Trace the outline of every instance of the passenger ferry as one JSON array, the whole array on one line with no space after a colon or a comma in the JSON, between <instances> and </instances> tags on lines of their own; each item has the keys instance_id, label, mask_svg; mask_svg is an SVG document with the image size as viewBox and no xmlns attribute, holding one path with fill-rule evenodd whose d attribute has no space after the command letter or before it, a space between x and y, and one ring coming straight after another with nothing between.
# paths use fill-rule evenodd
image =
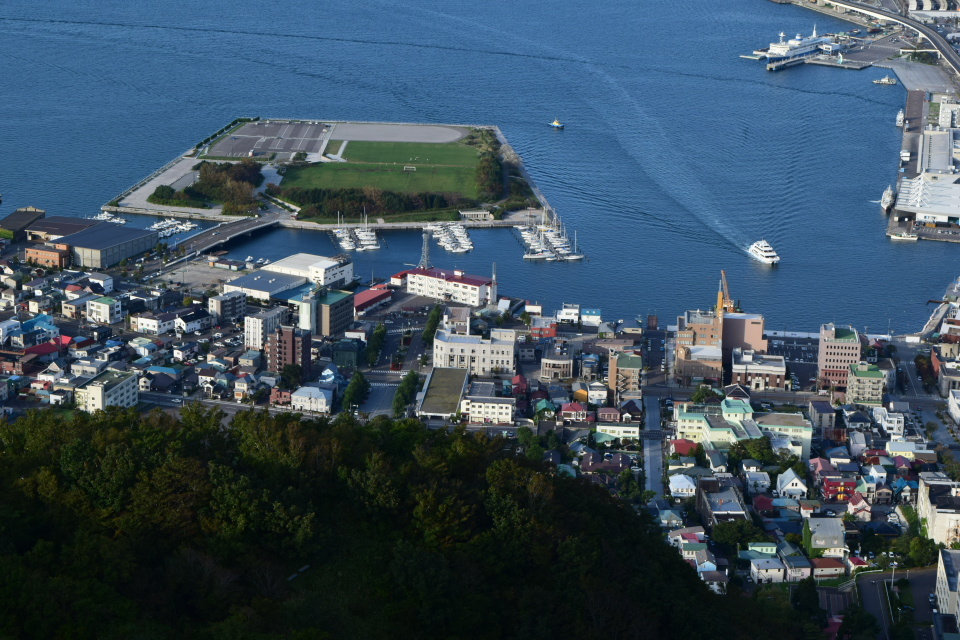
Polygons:
<instances>
[{"instance_id":1,"label":"passenger ferry","mask_svg":"<svg viewBox=\"0 0 960 640\"><path fill-rule=\"evenodd\" d=\"M748 252L755 259L766 264L774 265L779 263L780 258L770 244L765 240L762 239L754 243L749 247Z\"/></svg>"},{"instance_id":2,"label":"passenger ferry","mask_svg":"<svg viewBox=\"0 0 960 640\"><path fill-rule=\"evenodd\" d=\"M780 41L771 44L765 52L765 56L769 62L777 62L810 56L819 53L822 45L833 44L833 38L817 35L816 25L810 37L805 37L799 34L794 38L785 41L785 32L779 33Z\"/></svg>"}]
</instances>

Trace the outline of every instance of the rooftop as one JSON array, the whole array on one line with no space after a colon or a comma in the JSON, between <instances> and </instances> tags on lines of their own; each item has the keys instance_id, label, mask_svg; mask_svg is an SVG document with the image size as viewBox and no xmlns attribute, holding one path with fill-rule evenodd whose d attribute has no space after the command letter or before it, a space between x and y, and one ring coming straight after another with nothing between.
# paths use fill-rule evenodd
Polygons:
<instances>
[{"instance_id":1,"label":"rooftop","mask_svg":"<svg viewBox=\"0 0 960 640\"><path fill-rule=\"evenodd\" d=\"M885 374L875 365L865 363L864 361L860 363L850 365L850 373L859 378L884 378Z\"/></svg>"},{"instance_id":2,"label":"rooftop","mask_svg":"<svg viewBox=\"0 0 960 640\"><path fill-rule=\"evenodd\" d=\"M106 370L78 387L81 389L94 386L103 386L105 392L115 387L119 384L131 378L136 377L136 373L122 372L111 370Z\"/></svg>"},{"instance_id":3,"label":"rooftop","mask_svg":"<svg viewBox=\"0 0 960 640\"><path fill-rule=\"evenodd\" d=\"M257 270L234 279L226 283L226 286L275 293L287 290L306 283L305 277L260 270Z\"/></svg>"},{"instance_id":4,"label":"rooftop","mask_svg":"<svg viewBox=\"0 0 960 640\"><path fill-rule=\"evenodd\" d=\"M64 236L80 232L99 223L98 221L66 216L52 216L37 220L33 223L27 226L27 230L31 232L42 233L52 236Z\"/></svg>"},{"instance_id":5,"label":"rooftop","mask_svg":"<svg viewBox=\"0 0 960 640\"><path fill-rule=\"evenodd\" d=\"M325 269L339 265L339 263L331 258L319 255L304 253L297 253L262 267L266 271L279 272L283 270L300 271L304 277L309 277L311 267L318 269Z\"/></svg>"},{"instance_id":6,"label":"rooftop","mask_svg":"<svg viewBox=\"0 0 960 640\"><path fill-rule=\"evenodd\" d=\"M468 373L467 369L443 368L434 368L430 376L424 392L424 396L419 409L420 413L432 415L452 415L458 410L461 397L467 378Z\"/></svg>"},{"instance_id":7,"label":"rooftop","mask_svg":"<svg viewBox=\"0 0 960 640\"><path fill-rule=\"evenodd\" d=\"M120 225L108 222L102 222L85 230L60 238L59 243L87 249L102 250L142 238L152 236L155 240L159 238L158 232L144 229L139 229L125 225Z\"/></svg>"},{"instance_id":8,"label":"rooftop","mask_svg":"<svg viewBox=\"0 0 960 640\"><path fill-rule=\"evenodd\" d=\"M641 356L624 354L619 354L617 358L617 369L643 369L643 361Z\"/></svg>"},{"instance_id":9,"label":"rooftop","mask_svg":"<svg viewBox=\"0 0 960 640\"><path fill-rule=\"evenodd\" d=\"M24 229L37 220L45 216L45 211L34 207L24 207L16 210L1 220L0 221L0 228L12 231L18 231Z\"/></svg>"},{"instance_id":10,"label":"rooftop","mask_svg":"<svg viewBox=\"0 0 960 640\"><path fill-rule=\"evenodd\" d=\"M408 277L411 275L421 275L432 278L442 279L446 281L474 286L482 286L492 284L492 279L479 276L469 275L459 270L451 269L432 268L428 269L415 268L408 271Z\"/></svg>"}]
</instances>

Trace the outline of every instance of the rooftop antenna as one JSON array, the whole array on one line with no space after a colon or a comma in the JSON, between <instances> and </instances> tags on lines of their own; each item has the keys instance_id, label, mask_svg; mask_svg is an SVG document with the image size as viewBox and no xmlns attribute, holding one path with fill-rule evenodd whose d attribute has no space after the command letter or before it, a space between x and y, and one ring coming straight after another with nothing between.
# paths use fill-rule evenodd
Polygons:
<instances>
[{"instance_id":1,"label":"rooftop antenna","mask_svg":"<svg viewBox=\"0 0 960 640\"><path fill-rule=\"evenodd\" d=\"M422 251L420 261L417 267L421 269L430 269L431 267L429 253L429 235L426 229L423 230L423 240Z\"/></svg>"}]
</instances>

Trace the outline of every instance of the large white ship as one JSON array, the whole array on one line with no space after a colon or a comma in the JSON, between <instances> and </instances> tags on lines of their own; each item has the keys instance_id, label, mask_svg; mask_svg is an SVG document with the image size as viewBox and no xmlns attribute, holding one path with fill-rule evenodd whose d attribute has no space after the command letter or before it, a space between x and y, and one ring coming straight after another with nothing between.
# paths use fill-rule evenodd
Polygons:
<instances>
[{"instance_id":1,"label":"large white ship","mask_svg":"<svg viewBox=\"0 0 960 640\"><path fill-rule=\"evenodd\" d=\"M770 244L765 240L762 239L754 243L749 247L748 252L752 257L761 262L772 265L779 263L780 258Z\"/></svg>"},{"instance_id":2,"label":"large white ship","mask_svg":"<svg viewBox=\"0 0 960 640\"><path fill-rule=\"evenodd\" d=\"M822 45L833 43L833 38L817 35L815 25L811 36L805 37L799 34L795 37L785 41L785 33L781 31L779 42L771 43L765 54L766 58L771 62L777 62L809 56L819 53Z\"/></svg>"}]
</instances>

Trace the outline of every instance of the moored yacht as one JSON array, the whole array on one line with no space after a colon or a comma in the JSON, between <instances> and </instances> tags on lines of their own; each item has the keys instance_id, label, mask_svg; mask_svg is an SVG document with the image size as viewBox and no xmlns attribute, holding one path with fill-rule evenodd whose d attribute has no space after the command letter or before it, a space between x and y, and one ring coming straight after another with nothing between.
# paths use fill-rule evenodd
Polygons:
<instances>
[{"instance_id":1,"label":"moored yacht","mask_svg":"<svg viewBox=\"0 0 960 640\"><path fill-rule=\"evenodd\" d=\"M780 258L771 245L765 240L762 239L754 243L749 247L748 252L755 259L766 264L774 265L780 262Z\"/></svg>"}]
</instances>

